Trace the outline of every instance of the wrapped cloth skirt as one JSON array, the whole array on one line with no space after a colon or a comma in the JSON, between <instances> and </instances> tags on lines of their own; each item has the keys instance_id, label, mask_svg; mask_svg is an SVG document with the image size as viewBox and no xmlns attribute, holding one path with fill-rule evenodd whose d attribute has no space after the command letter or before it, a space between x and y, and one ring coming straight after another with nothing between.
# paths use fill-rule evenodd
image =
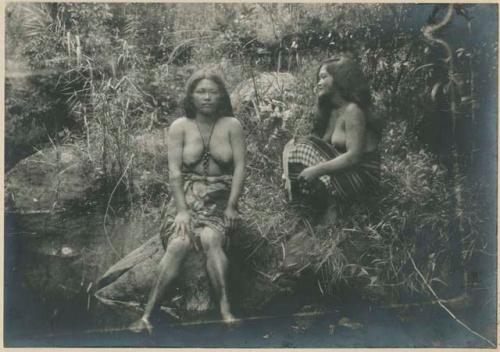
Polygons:
<instances>
[{"instance_id":1,"label":"wrapped cloth skirt","mask_svg":"<svg viewBox=\"0 0 500 352\"><path fill-rule=\"evenodd\" d=\"M380 174L380 156L378 152L365 153L360 163L353 167L330 175L324 175L311 182L306 182L298 178L299 174L306 168L315 165L334 159L342 154L334 146L315 136L308 136L293 139L286 144L283 154L283 177L285 181L285 187L290 201L301 199L308 199L312 201L331 199L351 200L355 197L372 191L379 186Z\"/></svg>"}]
</instances>

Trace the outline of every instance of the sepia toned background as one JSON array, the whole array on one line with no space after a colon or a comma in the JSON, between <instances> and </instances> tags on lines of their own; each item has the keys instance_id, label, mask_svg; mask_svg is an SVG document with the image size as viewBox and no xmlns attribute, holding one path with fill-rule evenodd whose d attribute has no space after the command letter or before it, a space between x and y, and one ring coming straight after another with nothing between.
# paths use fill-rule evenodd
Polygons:
<instances>
[{"instance_id":1,"label":"sepia toned background","mask_svg":"<svg viewBox=\"0 0 500 352\"><path fill-rule=\"evenodd\" d=\"M498 6L483 4L440 5L366 4L158 4L10 3L6 8L5 164L5 329L6 343L13 346L94 345L205 347L481 347L496 339L496 218ZM149 339L131 336L120 330L138 311L105 307L93 298L96 282L107 268L149 238L156 235L169 197L165 132L171 122L183 114L180 103L186 80L195 69L208 66L221 72L227 83L236 115L245 128L249 160L242 209L245 224L232 240L230 252L232 297L239 316L252 319L232 333L203 322L213 320L206 278L193 271L183 279L171 308L177 319L167 314L162 319L177 325L176 333ZM283 146L291 137L309 133L314 118L316 73L319 62L338 52L349 52L359 61L372 86L373 115L383 128L382 153L382 186L377 195L346 206L336 222L313 230L308 238L294 236L309 226L297 217L282 192L281 157ZM282 272L284 262L299 262L294 272ZM441 297L454 316L435 303ZM467 331L457 319L482 336Z\"/></svg>"}]
</instances>

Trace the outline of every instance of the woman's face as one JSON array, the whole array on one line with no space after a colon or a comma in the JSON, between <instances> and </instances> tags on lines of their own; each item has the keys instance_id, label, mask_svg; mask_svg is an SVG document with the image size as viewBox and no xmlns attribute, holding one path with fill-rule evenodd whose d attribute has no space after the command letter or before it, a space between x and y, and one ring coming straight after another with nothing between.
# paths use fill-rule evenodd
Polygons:
<instances>
[{"instance_id":1,"label":"woman's face","mask_svg":"<svg viewBox=\"0 0 500 352\"><path fill-rule=\"evenodd\" d=\"M326 66L327 65L323 65L320 69L318 76L319 80L317 85L318 91L318 96L329 95L327 94L332 94L334 90L334 77L327 71Z\"/></svg>"},{"instance_id":2,"label":"woman's face","mask_svg":"<svg viewBox=\"0 0 500 352\"><path fill-rule=\"evenodd\" d=\"M216 113L219 105L219 100L221 96L221 93L217 84L211 80L207 79L203 79L199 81L194 90L192 96L194 105L197 111L203 114L212 114Z\"/></svg>"}]
</instances>

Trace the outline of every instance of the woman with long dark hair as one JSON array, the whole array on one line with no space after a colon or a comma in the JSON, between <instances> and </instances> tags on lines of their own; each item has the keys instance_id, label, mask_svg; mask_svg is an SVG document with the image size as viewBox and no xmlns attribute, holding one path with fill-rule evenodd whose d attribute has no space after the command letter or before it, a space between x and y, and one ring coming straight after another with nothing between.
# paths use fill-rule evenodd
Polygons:
<instances>
[{"instance_id":1,"label":"woman with long dark hair","mask_svg":"<svg viewBox=\"0 0 500 352\"><path fill-rule=\"evenodd\" d=\"M221 77L210 71L201 70L194 73L187 83L184 105L186 116L177 119L171 124L168 134L168 146L169 180L174 196L169 208L169 212L160 234L164 251L157 270L153 285L142 317L130 327L134 331L152 330L150 315L157 306L179 273L183 261L190 250L199 250L205 253L207 271L213 288L217 295L221 316L226 323L234 321L228 298L226 276L228 262L224 249L228 232L234 228L238 221L237 205L243 186L245 170L245 148L242 127L238 120L234 118L229 96ZM140 250L136 250L113 267L105 274L101 282L106 282L120 270L128 266L123 263L134 261L140 255ZM103 301L117 299L108 295L109 284L97 291L96 296ZM139 264L133 264L128 270L132 270ZM136 281L136 275L129 275ZM143 273L144 269L137 271Z\"/></svg>"},{"instance_id":2,"label":"woman with long dark hair","mask_svg":"<svg viewBox=\"0 0 500 352\"><path fill-rule=\"evenodd\" d=\"M285 147L283 158L284 175L289 199L300 202L307 201L323 207L326 202L348 200L377 186L379 175L379 155L378 151L379 131L372 118L370 111L370 93L368 83L356 62L349 56L344 54L329 59L321 63L317 73L317 89L318 95L317 114L313 129L313 135L292 140Z\"/></svg>"}]
</instances>

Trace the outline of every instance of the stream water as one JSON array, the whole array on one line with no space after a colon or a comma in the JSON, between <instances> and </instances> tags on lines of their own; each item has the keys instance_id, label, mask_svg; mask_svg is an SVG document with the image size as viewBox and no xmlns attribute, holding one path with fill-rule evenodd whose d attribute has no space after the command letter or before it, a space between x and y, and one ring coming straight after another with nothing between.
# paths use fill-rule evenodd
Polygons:
<instances>
[{"instance_id":1,"label":"stream water","mask_svg":"<svg viewBox=\"0 0 500 352\"><path fill-rule=\"evenodd\" d=\"M155 331L152 336L134 334L126 330L133 316L124 311L111 310L98 304L91 296L93 282L118 257L112 253L102 225L102 215L88 213L75 215L61 214L48 220L46 215L19 216L7 213L5 232L4 340L7 347L92 346L232 347L471 347L487 347L488 343L467 331L437 305L421 304L398 309L372 304L355 293L342 294L340 298L327 300L309 288L274 300L263 310L258 312L246 312L236 308L235 314L242 319L236 326L228 327L218 322L215 312L178 321L159 314ZM469 291L471 304L453 311L457 317L482 335L496 342L496 294L494 274L485 284ZM113 233L120 233L120 221L114 221Z\"/></svg>"}]
</instances>

